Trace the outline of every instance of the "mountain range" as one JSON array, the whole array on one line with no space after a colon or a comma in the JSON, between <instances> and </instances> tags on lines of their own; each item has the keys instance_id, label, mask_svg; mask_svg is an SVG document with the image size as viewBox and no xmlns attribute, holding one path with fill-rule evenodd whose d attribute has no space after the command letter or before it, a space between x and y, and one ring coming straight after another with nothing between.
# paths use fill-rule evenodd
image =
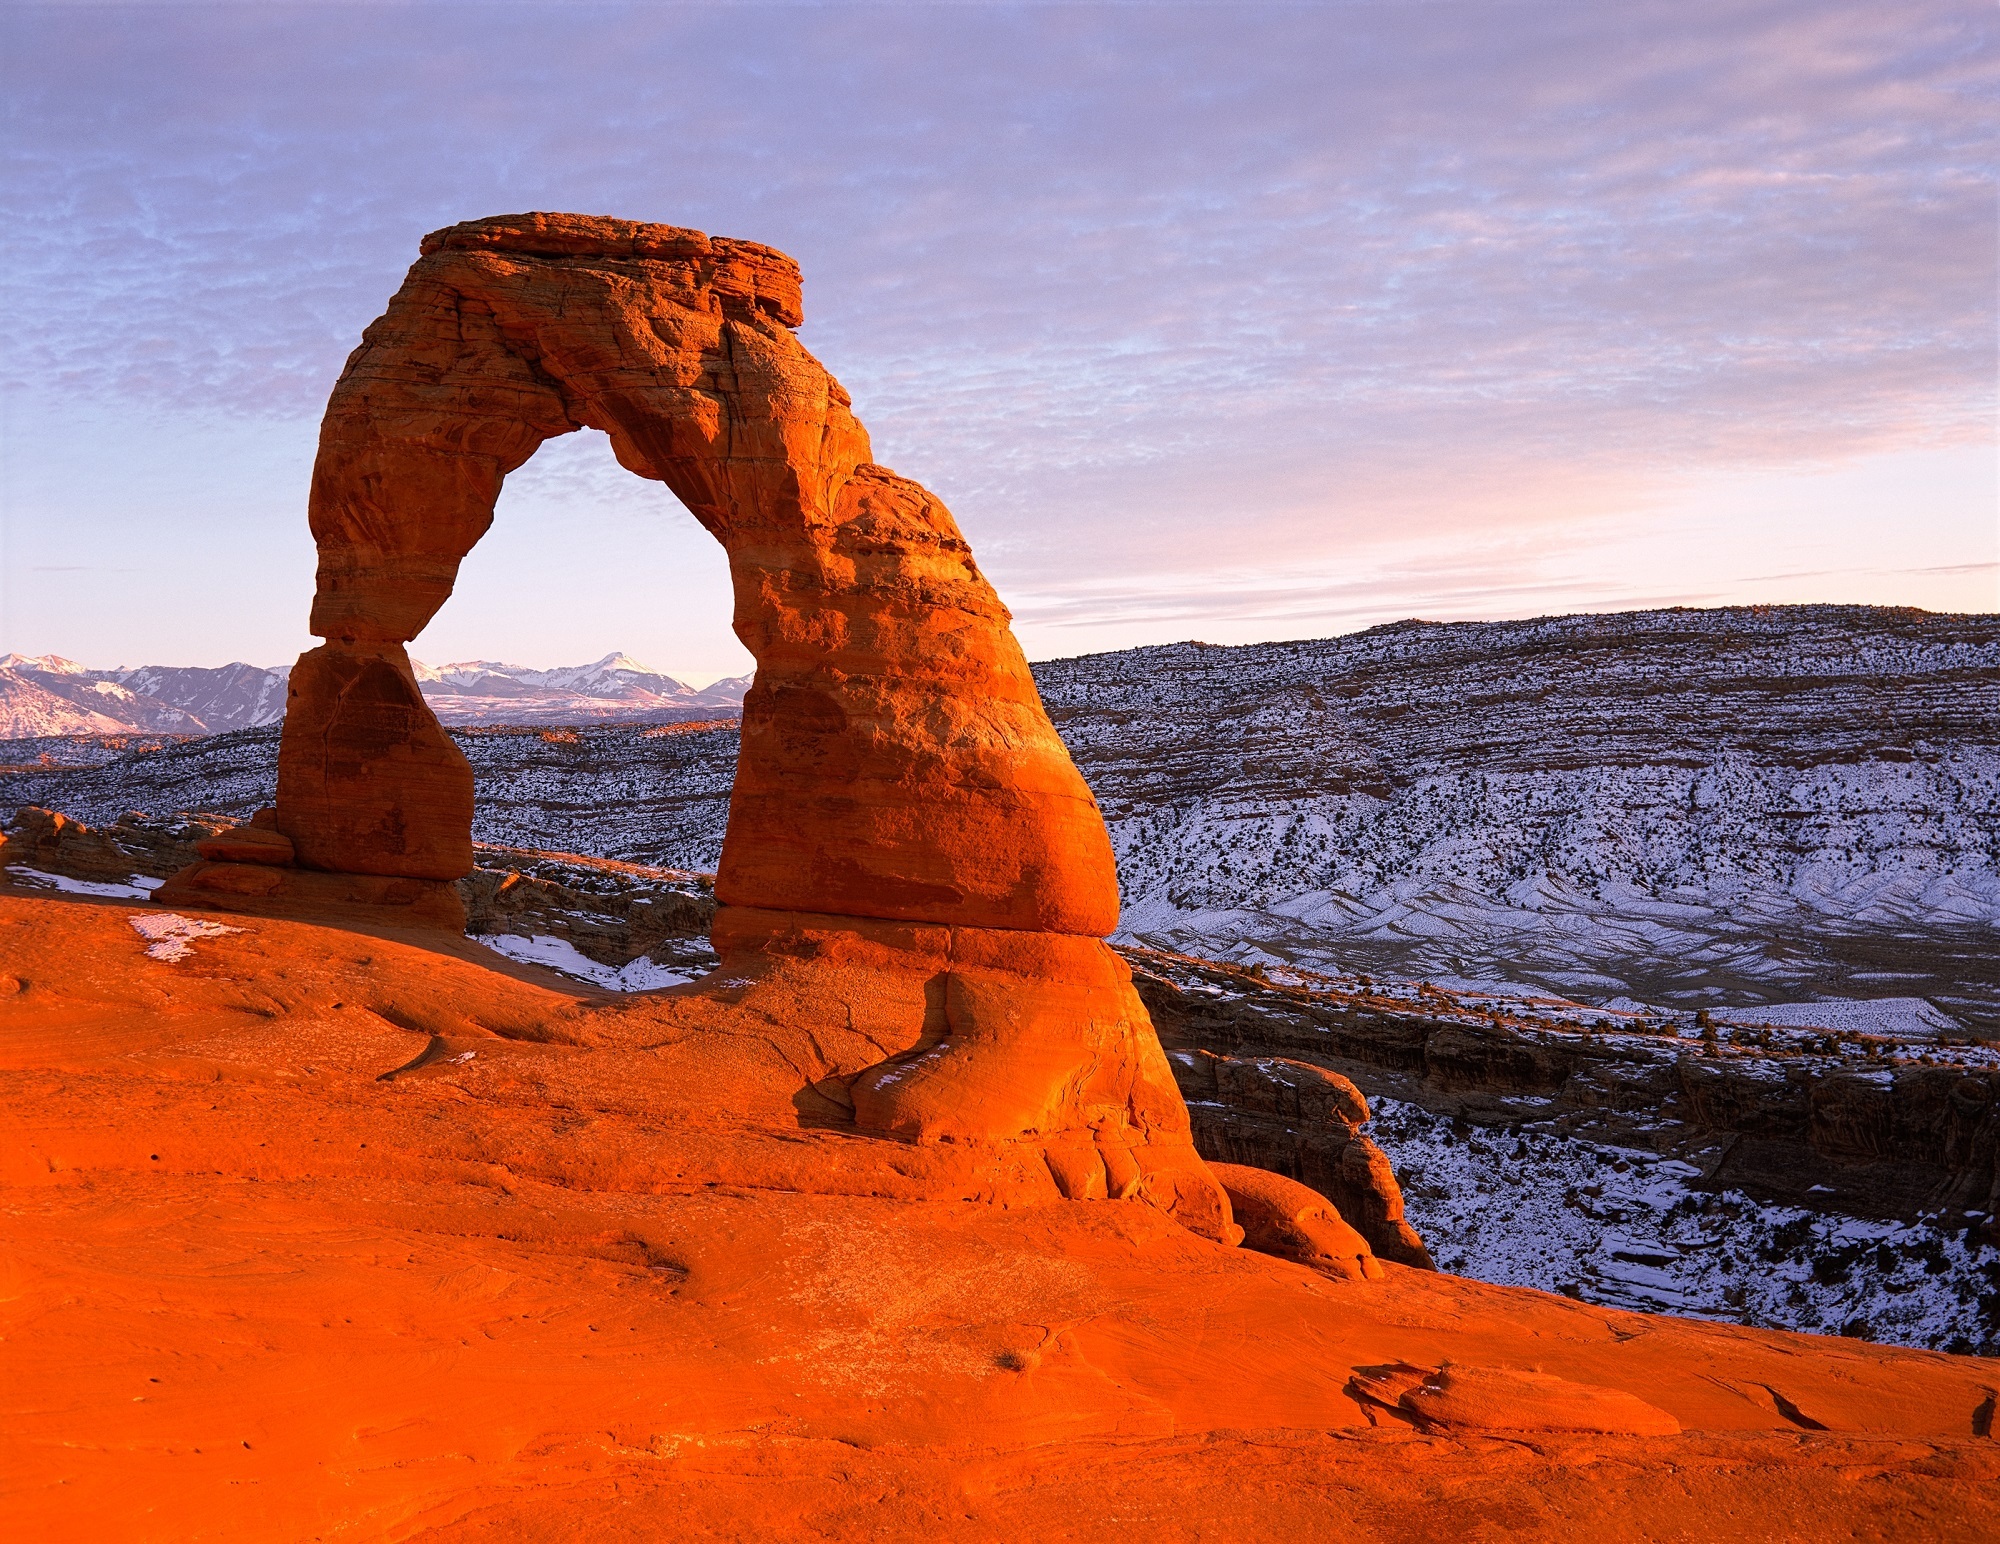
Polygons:
<instances>
[{"instance_id":1,"label":"mountain range","mask_svg":"<svg viewBox=\"0 0 2000 1544\"><path fill-rule=\"evenodd\" d=\"M0 657L0 739L115 734L203 735L275 724L283 718L289 667L263 668L240 662L220 667L148 666L94 670L58 655L30 656L13 653ZM591 664L544 670L492 661L472 661L433 667L412 661L422 692L442 721L451 724L586 723L714 717L738 712L750 678L743 675L696 689L618 652Z\"/></svg>"},{"instance_id":2,"label":"mountain range","mask_svg":"<svg viewBox=\"0 0 2000 1544\"><path fill-rule=\"evenodd\" d=\"M588 723L652 720L685 720L738 714L752 678L748 675L720 680L697 690L622 653L614 653L590 664L543 670L490 661L470 661L433 668L412 662L424 696L443 722L454 725Z\"/></svg>"}]
</instances>

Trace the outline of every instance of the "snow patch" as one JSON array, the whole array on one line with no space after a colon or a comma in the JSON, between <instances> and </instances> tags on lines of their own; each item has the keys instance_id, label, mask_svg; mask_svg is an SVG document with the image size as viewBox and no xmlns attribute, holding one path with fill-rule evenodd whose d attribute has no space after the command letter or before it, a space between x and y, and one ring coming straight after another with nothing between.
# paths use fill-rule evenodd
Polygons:
<instances>
[{"instance_id":1,"label":"snow patch","mask_svg":"<svg viewBox=\"0 0 2000 1544\"><path fill-rule=\"evenodd\" d=\"M1957 1028L1956 1022L1925 999L1914 997L1886 998L1775 1004L1748 1008L1712 1010L1711 1017L1718 1023L1816 1028L1900 1039L1929 1040Z\"/></svg>"},{"instance_id":2,"label":"snow patch","mask_svg":"<svg viewBox=\"0 0 2000 1544\"><path fill-rule=\"evenodd\" d=\"M147 913L131 918L131 927L150 944L145 951L149 958L176 963L191 956L191 942L241 932L245 930L204 919L190 918L177 913Z\"/></svg>"},{"instance_id":3,"label":"snow patch","mask_svg":"<svg viewBox=\"0 0 2000 1544\"><path fill-rule=\"evenodd\" d=\"M540 966L612 991L621 992L641 992L682 985L701 979L700 975L666 966L644 957L615 968L590 959L567 940L550 935L480 935L472 940L500 954L522 963Z\"/></svg>"},{"instance_id":4,"label":"snow patch","mask_svg":"<svg viewBox=\"0 0 2000 1544\"><path fill-rule=\"evenodd\" d=\"M7 867L6 873L16 881L40 888L52 888L65 893L111 899L143 899L165 881L133 875L130 883L87 881L17 865Z\"/></svg>"}]
</instances>

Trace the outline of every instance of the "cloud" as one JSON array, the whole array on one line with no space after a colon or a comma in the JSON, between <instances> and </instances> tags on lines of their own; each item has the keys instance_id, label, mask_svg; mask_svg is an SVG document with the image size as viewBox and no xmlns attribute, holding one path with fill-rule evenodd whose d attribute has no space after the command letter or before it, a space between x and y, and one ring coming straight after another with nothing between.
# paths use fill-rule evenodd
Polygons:
<instances>
[{"instance_id":1,"label":"cloud","mask_svg":"<svg viewBox=\"0 0 2000 1544\"><path fill-rule=\"evenodd\" d=\"M805 264L809 344L849 385L884 462L937 488L1013 592L1042 594L1075 569L1131 574L1140 611L1147 577L1197 571L1218 546L1263 572L1326 565L1387 531L1429 537L1574 527L1656 480L1719 467L1791 465L1991 436L1994 358L1993 19L1986 10L1925 0L1638 0L1625 4L1093 6L236 6L12 9L3 22L13 168L0 218L12 390L108 412L296 422L315 418L343 358L399 280L423 231L469 216L540 206L616 213L771 241ZM590 496L568 471L539 485L550 498Z\"/></svg>"}]
</instances>

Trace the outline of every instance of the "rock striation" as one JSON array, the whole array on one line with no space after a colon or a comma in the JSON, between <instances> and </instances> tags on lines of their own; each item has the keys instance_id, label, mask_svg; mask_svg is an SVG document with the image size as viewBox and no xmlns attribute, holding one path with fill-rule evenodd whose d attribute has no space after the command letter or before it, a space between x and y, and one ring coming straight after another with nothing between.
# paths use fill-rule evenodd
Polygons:
<instances>
[{"instance_id":1,"label":"rock striation","mask_svg":"<svg viewBox=\"0 0 2000 1544\"><path fill-rule=\"evenodd\" d=\"M342 907L460 930L465 914L452 884L474 868L472 766L429 709L406 649L451 593L460 562L490 526L501 483L547 439L588 427L604 431L627 469L665 484L729 553L736 633L756 661L717 879L716 947L732 981L773 981L803 1022L861 1023L885 1055L821 1095L861 1129L923 1141L1036 1142L1064 1195L1141 1196L1211 1237L1237 1237L1224 1194L1194 1152L1185 1108L1124 964L1103 941L1118 923L1118 886L1111 845L1095 801L1046 715L1006 612L941 501L877 463L844 389L792 336L802 317L799 268L774 249L678 228L557 213L473 220L432 234L385 314L369 327L331 394L313 477L309 518L320 556L310 629L325 641L290 672L273 826L290 847L211 848L159 893L165 904L249 904L315 914Z\"/></svg>"}]
</instances>

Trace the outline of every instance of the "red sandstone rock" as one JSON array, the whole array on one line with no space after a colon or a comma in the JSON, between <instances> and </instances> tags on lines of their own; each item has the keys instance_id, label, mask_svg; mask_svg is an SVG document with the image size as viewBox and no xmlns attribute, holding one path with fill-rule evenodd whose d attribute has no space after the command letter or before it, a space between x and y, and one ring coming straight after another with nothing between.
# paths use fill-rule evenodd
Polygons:
<instances>
[{"instance_id":1,"label":"red sandstone rock","mask_svg":"<svg viewBox=\"0 0 2000 1544\"><path fill-rule=\"evenodd\" d=\"M277 822L307 869L450 881L467 874L473 865L471 835L473 780L470 765L425 704L400 642L318 648L301 656L289 677L279 773Z\"/></svg>"},{"instance_id":2,"label":"red sandstone rock","mask_svg":"<svg viewBox=\"0 0 2000 1544\"><path fill-rule=\"evenodd\" d=\"M274 829L260 828L252 824L229 829L198 841L195 846L202 859L222 863L244 863L286 867L294 862L295 855L292 842Z\"/></svg>"},{"instance_id":3,"label":"red sandstone rock","mask_svg":"<svg viewBox=\"0 0 2000 1544\"><path fill-rule=\"evenodd\" d=\"M329 641L294 673L280 773L280 822L308 867L453 879L471 866L456 811L470 802L470 777L414 696L401 650L449 596L460 560L488 527L501 481L547 438L588 426L607 431L622 465L665 483L728 550L736 589L736 632L758 661L717 890L727 905L1102 936L1116 924L1117 892L1110 847L1093 799L1048 722L1002 607L944 506L922 488L876 465L844 391L789 333L799 320L797 267L770 249L672 228L564 214L475 220L433 235L386 314L368 329L329 402L314 478L311 519L321 558L312 629Z\"/></svg>"},{"instance_id":4,"label":"red sandstone rock","mask_svg":"<svg viewBox=\"0 0 2000 1544\"><path fill-rule=\"evenodd\" d=\"M379 875L328 873L245 862L218 862L203 860L177 872L153 893L155 903L176 908L234 910L248 905L260 914L403 928L429 928L456 934L464 932L467 912L455 886L443 881Z\"/></svg>"},{"instance_id":5,"label":"red sandstone rock","mask_svg":"<svg viewBox=\"0 0 2000 1544\"><path fill-rule=\"evenodd\" d=\"M93 881L124 882L133 872L131 860L105 832L93 829L60 812L33 806L24 806L15 811L7 831L0 834L0 863L41 869Z\"/></svg>"},{"instance_id":6,"label":"red sandstone rock","mask_svg":"<svg viewBox=\"0 0 2000 1544\"><path fill-rule=\"evenodd\" d=\"M1243 1228L1245 1247L1297 1261L1344 1279L1382 1279L1386 1273L1367 1242L1323 1195L1298 1182L1265 1170L1213 1162L1209 1166L1227 1193L1235 1221Z\"/></svg>"},{"instance_id":7,"label":"red sandstone rock","mask_svg":"<svg viewBox=\"0 0 2000 1544\"><path fill-rule=\"evenodd\" d=\"M1109 840L1093 798L1047 719L1007 615L946 508L920 486L876 465L846 393L790 333L802 318L797 265L772 249L675 228L558 213L474 220L428 236L404 284L346 364L323 421L309 510L320 561L310 628L327 641L291 673L274 825L292 843L299 871L253 870L265 848L217 848L161 892L169 905L246 904L298 915L324 899L352 909L364 880L416 887L389 922L463 923L436 888L470 871L471 769L423 702L404 650L450 595L460 562L490 525L501 482L548 438L589 426L606 432L622 465L669 487L730 555L737 634L757 660L716 889L722 954L787 957L803 1014L883 1010L890 1019L873 1066L846 1068L815 1094L868 1131L929 1143L1030 1144L1064 1195L1140 1197L1209 1237L1235 1239L1226 1199L1193 1150L1186 1111L1127 971L1100 941L1117 923L1117 884Z\"/></svg>"},{"instance_id":8,"label":"red sandstone rock","mask_svg":"<svg viewBox=\"0 0 2000 1544\"><path fill-rule=\"evenodd\" d=\"M724 906L712 925L726 990L744 991L771 1017L832 1044L837 1033L860 1034L874 1054L818 1088L859 1129L926 1143L1026 1145L1045 1164L1061 1195L1074 1199L1141 1199L1206 1237L1233 1242L1240 1238L1219 1185L1194 1151L1187 1113L1124 962L1102 941L1068 935L885 922Z\"/></svg>"},{"instance_id":9,"label":"red sandstone rock","mask_svg":"<svg viewBox=\"0 0 2000 1544\"><path fill-rule=\"evenodd\" d=\"M1351 1220L1383 1257L1426 1270L1435 1266L1420 1236L1406 1219L1404 1200L1389 1157L1370 1139L1357 1135L1340 1157L1346 1192L1357 1197L1359 1214Z\"/></svg>"},{"instance_id":10,"label":"red sandstone rock","mask_svg":"<svg viewBox=\"0 0 2000 1544\"><path fill-rule=\"evenodd\" d=\"M1366 1101L1351 1080L1326 1068L1276 1056L1234 1057L1196 1049L1178 1053L1174 1063L1183 1093L1205 1106L1209 1121L1207 1152L1247 1168L1300 1173L1332 1201L1341 1218L1363 1236L1378 1257L1424 1270L1435 1266L1417 1231L1406 1221L1403 1195L1388 1157L1358 1128L1370 1118ZM1253 1139L1261 1130L1284 1136L1283 1143ZM1298 1165L1301 1153L1320 1160L1309 1168Z\"/></svg>"}]
</instances>

